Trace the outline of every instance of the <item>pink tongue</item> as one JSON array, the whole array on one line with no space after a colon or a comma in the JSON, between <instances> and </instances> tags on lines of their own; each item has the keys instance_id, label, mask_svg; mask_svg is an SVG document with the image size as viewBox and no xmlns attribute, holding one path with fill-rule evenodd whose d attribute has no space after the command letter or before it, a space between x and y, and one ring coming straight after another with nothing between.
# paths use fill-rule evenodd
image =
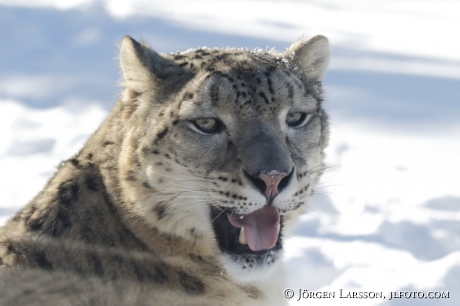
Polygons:
<instances>
[{"instance_id":1,"label":"pink tongue","mask_svg":"<svg viewBox=\"0 0 460 306\"><path fill-rule=\"evenodd\" d=\"M280 216L277 208L270 205L265 205L264 207L247 215L242 219L235 215L228 215L229 222L234 226L239 228L244 227L245 234L248 245L251 250L254 251L269 249L275 245L278 238L278 225L280 221Z\"/></svg>"}]
</instances>

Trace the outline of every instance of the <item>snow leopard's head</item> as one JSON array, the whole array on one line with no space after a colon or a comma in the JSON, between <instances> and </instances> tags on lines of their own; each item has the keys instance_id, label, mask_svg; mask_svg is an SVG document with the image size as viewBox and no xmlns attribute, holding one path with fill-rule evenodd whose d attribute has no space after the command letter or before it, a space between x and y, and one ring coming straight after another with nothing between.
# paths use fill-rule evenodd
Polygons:
<instances>
[{"instance_id":1,"label":"snow leopard's head","mask_svg":"<svg viewBox=\"0 0 460 306\"><path fill-rule=\"evenodd\" d=\"M121 50L121 63L126 87L122 99L127 115L121 166L131 174L131 179L124 182L127 196L138 208L149 223L161 232L190 242L190 253L215 256L232 277L243 281L266 276L280 258L284 236L294 220L303 212L323 169L323 151L328 141L328 128L327 117L322 107L322 93L321 82L329 61L329 48L327 39L321 35L308 40L299 40L282 53L236 49L196 49L169 55L161 55L128 37L124 39Z\"/></svg>"}]
</instances>

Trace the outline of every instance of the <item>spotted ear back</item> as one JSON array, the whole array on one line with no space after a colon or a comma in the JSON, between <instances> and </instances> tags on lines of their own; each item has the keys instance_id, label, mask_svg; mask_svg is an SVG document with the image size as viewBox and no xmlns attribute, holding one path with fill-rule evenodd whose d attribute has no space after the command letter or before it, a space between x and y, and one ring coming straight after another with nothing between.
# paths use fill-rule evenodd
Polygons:
<instances>
[{"instance_id":1,"label":"spotted ear back","mask_svg":"<svg viewBox=\"0 0 460 306\"><path fill-rule=\"evenodd\" d=\"M158 83L158 80L164 79L181 69L174 62L161 56L146 44L141 44L129 36L125 36L122 42L120 52L120 63L124 80L124 86L137 92L143 92L152 88Z\"/></svg>"},{"instance_id":2,"label":"spotted ear back","mask_svg":"<svg viewBox=\"0 0 460 306\"><path fill-rule=\"evenodd\" d=\"M321 82L328 66L330 56L330 52L328 40L326 37L319 35L308 40L300 39L289 47L286 52L286 55L293 55L294 62L305 72L308 78L318 82Z\"/></svg>"}]
</instances>

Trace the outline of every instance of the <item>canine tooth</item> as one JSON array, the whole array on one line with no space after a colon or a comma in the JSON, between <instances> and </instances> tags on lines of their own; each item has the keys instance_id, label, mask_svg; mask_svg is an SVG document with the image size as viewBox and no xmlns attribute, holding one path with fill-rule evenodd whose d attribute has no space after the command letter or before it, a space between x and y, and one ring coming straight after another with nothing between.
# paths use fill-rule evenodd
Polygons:
<instances>
[{"instance_id":1,"label":"canine tooth","mask_svg":"<svg viewBox=\"0 0 460 306\"><path fill-rule=\"evenodd\" d=\"M278 234L280 233L280 223L277 224Z\"/></svg>"},{"instance_id":2,"label":"canine tooth","mask_svg":"<svg viewBox=\"0 0 460 306\"><path fill-rule=\"evenodd\" d=\"M244 231L244 227L241 227L239 238L239 242L243 245L247 245L247 242Z\"/></svg>"},{"instance_id":3,"label":"canine tooth","mask_svg":"<svg viewBox=\"0 0 460 306\"><path fill-rule=\"evenodd\" d=\"M244 217L244 215L242 215L238 218L243 219Z\"/></svg>"}]
</instances>

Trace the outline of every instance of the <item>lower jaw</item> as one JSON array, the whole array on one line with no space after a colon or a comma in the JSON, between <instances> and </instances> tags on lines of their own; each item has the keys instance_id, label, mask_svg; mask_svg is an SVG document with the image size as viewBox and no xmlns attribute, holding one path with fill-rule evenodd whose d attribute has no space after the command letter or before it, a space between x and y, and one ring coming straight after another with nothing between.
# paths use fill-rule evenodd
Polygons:
<instances>
[{"instance_id":1,"label":"lower jaw","mask_svg":"<svg viewBox=\"0 0 460 306\"><path fill-rule=\"evenodd\" d=\"M270 251L263 255L239 255L224 253L223 256L223 262L224 266L231 277L238 282L244 282L260 281L269 279L273 279L274 274L278 279L281 275L277 273L279 265L281 261L282 253L282 249L277 251Z\"/></svg>"},{"instance_id":2,"label":"lower jaw","mask_svg":"<svg viewBox=\"0 0 460 306\"><path fill-rule=\"evenodd\" d=\"M274 263L277 259L282 248L273 248L269 250L265 250L264 252L255 252L250 254L246 254L226 253L229 257L233 259L234 261L243 263L243 268L249 267L250 268L266 264L270 264Z\"/></svg>"}]
</instances>

